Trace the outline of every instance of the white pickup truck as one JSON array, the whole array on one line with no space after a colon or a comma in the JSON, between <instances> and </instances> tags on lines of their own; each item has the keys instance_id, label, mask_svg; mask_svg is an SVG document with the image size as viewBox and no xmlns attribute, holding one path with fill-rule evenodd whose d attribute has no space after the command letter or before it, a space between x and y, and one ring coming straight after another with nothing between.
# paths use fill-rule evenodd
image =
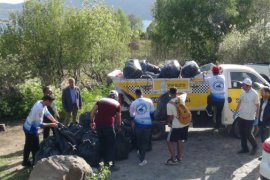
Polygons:
<instances>
[{"instance_id":1,"label":"white pickup truck","mask_svg":"<svg viewBox=\"0 0 270 180\"><path fill-rule=\"evenodd\" d=\"M247 64L246 66L250 67L254 69L256 71L266 80L270 83L270 63L255 63L253 64Z\"/></svg>"}]
</instances>

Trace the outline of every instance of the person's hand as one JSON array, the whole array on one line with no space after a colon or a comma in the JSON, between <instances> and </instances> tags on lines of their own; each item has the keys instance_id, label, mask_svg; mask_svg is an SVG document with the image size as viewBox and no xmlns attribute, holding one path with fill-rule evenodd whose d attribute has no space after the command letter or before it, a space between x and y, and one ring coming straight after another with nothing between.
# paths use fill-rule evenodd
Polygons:
<instances>
[{"instance_id":1,"label":"person's hand","mask_svg":"<svg viewBox=\"0 0 270 180\"><path fill-rule=\"evenodd\" d=\"M258 118L259 117L255 117L255 119L253 125L254 126L258 125L258 121L259 123Z\"/></svg>"},{"instance_id":2,"label":"person's hand","mask_svg":"<svg viewBox=\"0 0 270 180\"><path fill-rule=\"evenodd\" d=\"M50 127L53 127L54 128L58 126L58 124L56 123L50 123Z\"/></svg>"},{"instance_id":3,"label":"person's hand","mask_svg":"<svg viewBox=\"0 0 270 180\"><path fill-rule=\"evenodd\" d=\"M91 129L95 130L96 129L96 125L95 122L91 122L90 126L91 128Z\"/></svg>"},{"instance_id":4,"label":"person's hand","mask_svg":"<svg viewBox=\"0 0 270 180\"><path fill-rule=\"evenodd\" d=\"M233 112L233 119L234 121L237 117L237 112L235 112L237 111Z\"/></svg>"}]
</instances>

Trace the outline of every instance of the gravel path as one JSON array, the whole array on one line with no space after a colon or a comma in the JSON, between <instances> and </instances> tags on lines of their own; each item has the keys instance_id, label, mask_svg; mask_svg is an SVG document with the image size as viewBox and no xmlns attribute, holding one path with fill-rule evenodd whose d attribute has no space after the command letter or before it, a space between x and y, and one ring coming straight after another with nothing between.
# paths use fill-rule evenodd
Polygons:
<instances>
[{"instance_id":1,"label":"gravel path","mask_svg":"<svg viewBox=\"0 0 270 180\"><path fill-rule=\"evenodd\" d=\"M192 129L191 127L188 141L185 145L184 156L182 163L174 166L168 166L163 164L169 157L165 140L157 141L153 142L153 150L145 155L148 162L146 166L142 167L138 166L138 160L136 152L134 151L129 154L129 159L116 163L121 168L118 172L113 172L110 178L112 180L148 180L152 179L159 180L185 180L190 179L213 180L224 180L231 179L236 180L240 179L247 180L256 180L259 176L259 163L258 158L261 153L261 147L256 156L244 155L239 155L235 153L240 149L240 140L232 138L227 135L213 133L211 129L202 128L204 129ZM259 138L258 143L260 144Z\"/></svg>"}]
</instances>

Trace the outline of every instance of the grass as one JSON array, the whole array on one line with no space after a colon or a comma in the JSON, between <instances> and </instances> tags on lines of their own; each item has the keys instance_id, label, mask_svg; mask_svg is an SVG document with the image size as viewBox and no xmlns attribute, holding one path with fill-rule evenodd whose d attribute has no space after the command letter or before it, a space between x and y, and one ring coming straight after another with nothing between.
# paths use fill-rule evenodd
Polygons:
<instances>
[{"instance_id":1,"label":"grass","mask_svg":"<svg viewBox=\"0 0 270 180\"><path fill-rule=\"evenodd\" d=\"M27 180L29 177L31 170L31 169L26 168L22 168L21 164L22 156L22 150L19 151L5 155L0 156L0 179L3 180Z\"/></svg>"}]
</instances>

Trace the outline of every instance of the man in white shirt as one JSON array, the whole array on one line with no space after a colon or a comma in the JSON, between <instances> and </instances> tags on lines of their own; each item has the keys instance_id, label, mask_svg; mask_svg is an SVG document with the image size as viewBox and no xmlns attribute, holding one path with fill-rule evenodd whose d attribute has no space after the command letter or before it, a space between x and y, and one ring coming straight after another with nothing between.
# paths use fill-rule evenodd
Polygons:
<instances>
[{"instance_id":1,"label":"man in white shirt","mask_svg":"<svg viewBox=\"0 0 270 180\"><path fill-rule=\"evenodd\" d=\"M170 153L171 157L169 158L165 164L170 165L176 164L182 160L183 142L187 140L188 136L188 130L189 124L182 124L178 118L177 120L177 111L176 106L169 102L167 105L168 124L172 127L168 135L167 140L168 149ZM170 101L175 102L180 99L179 103L185 105L186 94L181 94L179 99L177 96L177 89L173 87L174 88L170 88L169 92L169 96L172 97ZM177 156L174 149L174 142L178 143L177 144Z\"/></svg>"},{"instance_id":2,"label":"man in white shirt","mask_svg":"<svg viewBox=\"0 0 270 180\"><path fill-rule=\"evenodd\" d=\"M207 77L203 78L207 81L208 81L210 88L210 94L208 97L207 102L208 104L206 108L206 111L209 116L212 116L213 112L212 111L213 106L217 107L216 108L216 123L215 128L218 129L221 127L221 119L222 111L224 106L225 98L225 79L224 75L220 75L220 67L218 66L213 66L212 70L213 76L211 77Z\"/></svg>"},{"instance_id":3,"label":"man in white shirt","mask_svg":"<svg viewBox=\"0 0 270 180\"><path fill-rule=\"evenodd\" d=\"M148 163L145 159L145 155L147 148L150 143L151 139L151 128L153 115L155 110L153 104L152 100L148 98L144 98L142 95L142 91L138 88L135 92L137 99L133 101L130 107L130 115L133 120L132 125L133 128L135 128L136 139L139 152L140 166L143 166Z\"/></svg>"},{"instance_id":4,"label":"man in white shirt","mask_svg":"<svg viewBox=\"0 0 270 180\"><path fill-rule=\"evenodd\" d=\"M22 165L25 166L29 167L33 166L29 159L30 152L32 152L33 162L35 161L35 155L36 153L39 149L39 143L38 128L41 127L55 127L57 126L57 122L54 118L49 112L46 106L50 106L54 99L50 96L45 95L42 99L42 100L37 101L32 108L26 120L23 125L23 129L26 137L25 142L23 153L23 160ZM43 119L45 115L52 123L43 123Z\"/></svg>"},{"instance_id":5,"label":"man in white shirt","mask_svg":"<svg viewBox=\"0 0 270 180\"><path fill-rule=\"evenodd\" d=\"M250 152L247 144L248 139L252 146L253 147L250 153L251 155L255 155L257 151L257 143L254 136L252 132L253 125L255 120L258 120L259 114L259 98L257 93L252 87L252 81L248 78L246 78L242 83L242 92L241 92L238 105L234 114L235 117L238 110L239 114L239 115L237 119L239 123L239 130L241 138L241 143L242 149L237 153L239 154L246 153Z\"/></svg>"}]
</instances>

